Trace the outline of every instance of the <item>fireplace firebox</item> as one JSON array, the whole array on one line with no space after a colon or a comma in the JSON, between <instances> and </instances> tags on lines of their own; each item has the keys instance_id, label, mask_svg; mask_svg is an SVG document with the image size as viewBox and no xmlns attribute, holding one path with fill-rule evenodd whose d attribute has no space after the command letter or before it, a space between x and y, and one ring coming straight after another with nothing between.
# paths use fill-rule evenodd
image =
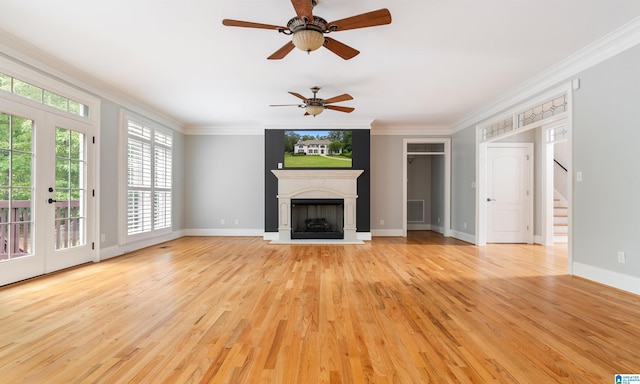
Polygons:
<instances>
[{"instance_id":1,"label":"fireplace firebox","mask_svg":"<svg viewBox=\"0 0 640 384\"><path fill-rule=\"evenodd\" d=\"M344 199L291 199L291 239L344 239Z\"/></svg>"}]
</instances>

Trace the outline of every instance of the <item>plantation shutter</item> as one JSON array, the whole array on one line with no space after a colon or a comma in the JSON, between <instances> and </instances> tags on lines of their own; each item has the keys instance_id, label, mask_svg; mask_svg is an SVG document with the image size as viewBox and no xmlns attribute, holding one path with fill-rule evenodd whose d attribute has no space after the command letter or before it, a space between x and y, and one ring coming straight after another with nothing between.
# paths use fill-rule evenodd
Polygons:
<instances>
[{"instance_id":1,"label":"plantation shutter","mask_svg":"<svg viewBox=\"0 0 640 384\"><path fill-rule=\"evenodd\" d=\"M129 119L127 131L127 149L128 177L127 196L127 235L133 235L171 227L171 194L172 139L171 134L158 131Z\"/></svg>"}]
</instances>

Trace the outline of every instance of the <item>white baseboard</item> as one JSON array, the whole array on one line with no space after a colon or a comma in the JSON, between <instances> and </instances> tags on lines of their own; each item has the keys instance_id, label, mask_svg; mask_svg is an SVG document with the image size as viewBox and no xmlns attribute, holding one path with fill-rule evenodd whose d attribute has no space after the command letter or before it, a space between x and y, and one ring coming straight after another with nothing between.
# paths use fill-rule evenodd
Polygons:
<instances>
[{"instance_id":1,"label":"white baseboard","mask_svg":"<svg viewBox=\"0 0 640 384\"><path fill-rule=\"evenodd\" d=\"M445 233L444 227L439 225L430 225L430 229L428 230L444 235Z\"/></svg>"},{"instance_id":2,"label":"white baseboard","mask_svg":"<svg viewBox=\"0 0 640 384\"><path fill-rule=\"evenodd\" d=\"M566 235L562 236L554 236L554 243L568 243L568 236Z\"/></svg>"},{"instance_id":3,"label":"white baseboard","mask_svg":"<svg viewBox=\"0 0 640 384\"><path fill-rule=\"evenodd\" d=\"M390 229L386 230L382 229L373 229L371 232L372 236L377 237L400 237L404 234L403 233L402 229Z\"/></svg>"},{"instance_id":4,"label":"white baseboard","mask_svg":"<svg viewBox=\"0 0 640 384\"><path fill-rule=\"evenodd\" d=\"M185 236L231 236L229 237L238 236L261 237L265 234L264 229L186 229L185 232Z\"/></svg>"},{"instance_id":5,"label":"white baseboard","mask_svg":"<svg viewBox=\"0 0 640 384\"><path fill-rule=\"evenodd\" d=\"M371 232L356 232L356 239L359 240L365 241L369 241L372 239L372 235Z\"/></svg>"},{"instance_id":6,"label":"white baseboard","mask_svg":"<svg viewBox=\"0 0 640 384\"><path fill-rule=\"evenodd\" d=\"M476 239L475 235L473 235L466 233L452 230L451 233L451 237L460 240L473 244L476 244Z\"/></svg>"},{"instance_id":7,"label":"white baseboard","mask_svg":"<svg viewBox=\"0 0 640 384\"><path fill-rule=\"evenodd\" d=\"M104 248L100 248L98 251L98 260L101 261L105 260L131 252L175 239L185 236L185 231L175 231L166 235L151 238L136 242Z\"/></svg>"},{"instance_id":8,"label":"white baseboard","mask_svg":"<svg viewBox=\"0 0 640 384\"><path fill-rule=\"evenodd\" d=\"M263 240L270 241L278 240L279 238L279 232L264 232L263 235Z\"/></svg>"},{"instance_id":9,"label":"white baseboard","mask_svg":"<svg viewBox=\"0 0 640 384\"><path fill-rule=\"evenodd\" d=\"M635 294L640 296L640 278L623 274L618 272L611 271L585 264L574 262L572 266L573 275L577 276L602 284L609 286Z\"/></svg>"}]
</instances>

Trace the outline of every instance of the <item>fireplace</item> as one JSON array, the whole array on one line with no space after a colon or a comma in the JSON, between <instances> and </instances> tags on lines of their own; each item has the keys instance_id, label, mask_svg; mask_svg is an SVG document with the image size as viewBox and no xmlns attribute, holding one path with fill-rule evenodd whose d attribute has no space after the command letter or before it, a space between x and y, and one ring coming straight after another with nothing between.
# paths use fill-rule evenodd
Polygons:
<instances>
[{"instance_id":1,"label":"fireplace","mask_svg":"<svg viewBox=\"0 0 640 384\"><path fill-rule=\"evenodd\" d=\"M278 179L278 239L273 241L286 242L291 240L314 239L326 239L330 241L341 240L347 242L357 241L356 226L357 177L364 171L360 170L271 170ZM305 211L312 211L313 215L305 217L309 212L293 214L293 210L298 208L300 202L304 203L311 201L313 208L305 207ZM297 232L303 232L302 237L293 233L297 230L293 226L294 220L299 220L298 215L302 216L302 224ZM330 207L337 211L331 214L321 211ZM339 216L329 220L331 216ZM309 237L311 231L314 237Z\"/></svg>"},{"instance_id":2,"label":"fireplace","mask_svg":"<svg viewBox=\"0 0 640 384\"><path fill-rule=\"evenodd\" d=\"M291 199L291 239L344 239L344 199Z\"/></svg>"}]
</instances>

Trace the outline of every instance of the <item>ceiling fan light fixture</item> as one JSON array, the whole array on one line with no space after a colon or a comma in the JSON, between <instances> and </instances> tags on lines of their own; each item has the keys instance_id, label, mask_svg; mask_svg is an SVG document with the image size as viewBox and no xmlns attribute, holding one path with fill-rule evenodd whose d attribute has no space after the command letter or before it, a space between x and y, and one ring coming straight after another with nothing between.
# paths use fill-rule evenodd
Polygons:
<instances>
[{"instance_id":1,"label":"ceiling fan light fixture","mask_svg":"<svg viewBox=\"0 0 640 384\"><path fill-rule=\"evenodd\" d=\"M305 107L306 113L308 113L310 115L315 116L323 112L324 108L323 106L319 105L308 105Z\"/></svg>"},{"instance_id":2,"label":"ceiling fan light fixture","mask_svg":"<svg viewBox=\"0 0 640 384\"><path fill-rule=\"evenodd\" d=\"M293 34L292 39L293 44L298 48L304 51L309 52L316 50L321 47L324 43L325 39L323 33L315 30L310 29L306 29L297 31Z\"/></svg>"}]
</instances>

